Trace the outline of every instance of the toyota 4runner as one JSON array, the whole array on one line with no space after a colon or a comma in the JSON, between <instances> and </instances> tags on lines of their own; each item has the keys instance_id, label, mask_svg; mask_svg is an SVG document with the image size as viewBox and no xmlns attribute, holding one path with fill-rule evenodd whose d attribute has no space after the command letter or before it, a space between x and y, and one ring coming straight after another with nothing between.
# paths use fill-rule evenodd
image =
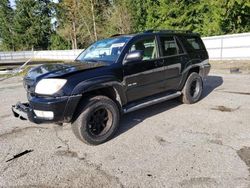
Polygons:
<instances>
[{"instance_id":1,"label":"toyota 4runner","mask_svg":"<svg viewBox=\"0 0 250 188\"><path fill-rule=\"evenodd\" d=\"M109 38L98 41L91 45L78 56L75 61L55 64L46 64L35 67L30 70L24 78L24 86L27 91L28 103L18 103L12 106L13 115L22 119L27 119L35 123L72 123L72 129L77 138L86 143L95 145L100 144L110 139L114 134L118 128L121 115L127 113L143 108L147 106L171 99L179 97L183 103L190 104L197 102L201 98L203 87L203 77L209 73L210 67L208 59L208 54L199 34L188 31L162 30L150 30L139 34L121 35L116 35Z\"/></svg>"}]
</instances>

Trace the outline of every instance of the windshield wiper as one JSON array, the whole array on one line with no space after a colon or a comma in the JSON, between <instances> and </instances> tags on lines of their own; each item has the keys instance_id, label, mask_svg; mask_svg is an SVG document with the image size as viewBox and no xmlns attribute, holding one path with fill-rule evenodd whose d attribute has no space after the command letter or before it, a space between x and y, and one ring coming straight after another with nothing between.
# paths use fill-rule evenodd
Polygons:
<instances>
[{"instance_id":1,"label":"windshield wiper","mask_svg":"<svg viewBox=\"0 0 250 188\"><path fill-rule=\"evenodd\" d=\"M103 64L103 63L107 64L107 62L99 60L92 59L82 60L76 59L78 60L74 60L81 63L89 63L87 64L95 63L99 63Z\"/></svg>"}]
</instances>

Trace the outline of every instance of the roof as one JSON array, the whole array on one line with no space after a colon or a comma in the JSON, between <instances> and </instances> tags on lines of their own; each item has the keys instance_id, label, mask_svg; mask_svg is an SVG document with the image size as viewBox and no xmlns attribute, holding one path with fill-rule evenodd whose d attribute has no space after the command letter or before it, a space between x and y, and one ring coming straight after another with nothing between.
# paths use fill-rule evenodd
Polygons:
<instances>
[{"instance_id":1,"label":"roof","mask_svg":"<svg viewBox=\"0 0 250 188\"><path fill-rule=\"evenodd\" d=\"M139 33L123 34L117 34L110 36L113 37L121 37L119 36L132 37L138 35L142 35L156 33L172 34L190 35L200 35L197 33L195 33L190 30L158 30L150 29L152 30L147 30Z\"/></svg>"}]
</instances>

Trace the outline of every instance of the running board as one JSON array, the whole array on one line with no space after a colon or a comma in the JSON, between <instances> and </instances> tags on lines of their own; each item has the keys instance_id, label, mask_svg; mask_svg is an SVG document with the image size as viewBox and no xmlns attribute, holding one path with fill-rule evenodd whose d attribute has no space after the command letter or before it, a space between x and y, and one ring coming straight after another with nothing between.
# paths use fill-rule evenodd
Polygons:
<instances>
[{"instance_id":1,"label":"running board","mask_svg":"<svg viewBox=\"0 0 250 188\"><path fill-rule=\"evenodd\" d=\"M170 100L179 96L182 94L179 90L178 92L166 95L165 96L153 99L151 97L151 101L149 98L148 100L138 104L131 106L133 105L129 105L129 106L124 108L123 111L125 113L127 113L138 110L142 108L156 104L167 100Z\"/></svg>"}]
</instances>

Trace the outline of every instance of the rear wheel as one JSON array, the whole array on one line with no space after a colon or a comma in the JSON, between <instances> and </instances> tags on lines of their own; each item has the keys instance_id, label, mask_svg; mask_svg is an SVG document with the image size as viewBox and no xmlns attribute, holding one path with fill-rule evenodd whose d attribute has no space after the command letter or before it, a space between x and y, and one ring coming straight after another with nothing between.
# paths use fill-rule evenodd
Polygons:
<instances>
[{"instance_id":1,"label":"rear wheel","mask_svg":"<svg viewBox=\"0 0 250 188\"><path fill-rule=\"evenodd\" d=\"M119 110L115 102L109 98L105 96L95 96L93 97L87 98L84 102L80 104L78 111L76 115L76 119L72 125L72 129L77 138L84 142L88 144L97 145L105 142L111 138L114 134L117 129L119 124L120 116Z\"/></svg>"},{"instance_id":2,"label":"rear wheel","mask_svg":"<svg viewBox=\"0 0 250 188\"><path fill-rule=\"evenodd\" d=\"M201 77L198 73L194 72L192 73L191 73L186 81L185 85L182 91L181 101L186 104L192 104L196 102L201 98L203 87L203 82Z\"/></svg>"}]
</instances>

